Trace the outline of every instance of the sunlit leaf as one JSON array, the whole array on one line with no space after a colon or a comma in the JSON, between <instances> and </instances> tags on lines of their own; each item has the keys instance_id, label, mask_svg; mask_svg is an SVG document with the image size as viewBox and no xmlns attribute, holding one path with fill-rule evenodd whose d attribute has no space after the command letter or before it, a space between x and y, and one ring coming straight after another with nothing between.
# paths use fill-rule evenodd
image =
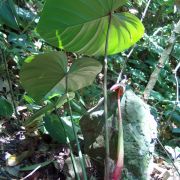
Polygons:
<instances>
[{"instance_id":1,"label":"sunlit leaf","mask_svg":"<svg viewBox=\"0 0 180 180\"><path fill-rule=\"evenodd\" d=\"M77 0L75 2L72 0L47 0L44 7L37 29L39 33L48 43L52 45L66 50L67 51L81 53L89 55L104 55L105 44L110 13L112 13L111 18L112 19L111 24L109 37L108 50L108 54L114 54L122 51L128 48L134 44L143 36L144 32L144 28L140 20L133 15L128 13L113 13L113 11L123 5L127 0L86 0L87 1Z\"/></svg>"}]
</instances>

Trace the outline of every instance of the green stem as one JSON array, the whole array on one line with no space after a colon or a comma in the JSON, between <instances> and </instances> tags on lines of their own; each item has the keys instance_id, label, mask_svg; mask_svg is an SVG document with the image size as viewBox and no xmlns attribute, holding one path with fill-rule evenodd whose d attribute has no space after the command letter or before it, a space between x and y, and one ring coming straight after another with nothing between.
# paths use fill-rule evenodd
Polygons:
<instances>
[{"instance_id":1,"label":"green stem","mask_svg":"<svg viewBox=\"0 0 180 180\"><path fill-rule=\"evenodd\" d=\"M107 68L108 56L107 58L108 52L108 43L109 37L110 27L112 16L111 12L109 15L109 19L107 31L106 38L105 48L104 61L104 82L103 86L104 94L104 107L105 129L105 145L106 149L105 166L105 173L104 178L105 180L109 180L110 174L109 169L110 171L109 158L109 153L110 155L109 146L109 133L108 122L108 118L107 101L107 70L108 66Z\"/></svg>"},{"instance_id":2,"label":"green stem","mask_svg":"<svg viewBox=\"0 0 180 180\"><path fill-rule=\"evenodd\" d=\"M87 176L85 167L85 163L84 159L80 146L78 139L78 138L75 128L75 124L73 120L72 113L72 109L70 103L69 95L68 90L68 77L66 74L66 89L67 99L70 115L70 117L73 129L73 133L74 133L77 146L79 158L80 158L80 163L82 168L83 180L87 180Z\"/></svg>"},{"instance_id":3,"label":"green stem","mask_svg":"<svg viewBox=\"0 0 180 180\"><path fill-rule=\"evenodd\" d=\"M76 164L75 158L73 152L72 146L71 146L69 138L66 130L63 123L62 122L61 118L60 118L58 113L57 110L56 106L55 105L55 110L56 114L58 117L61 124L63 128L64 133L66 137L66 141L68 146L70 150L70 155L73 166L73 169L77 178L77 180L80 180L80 176L78 172L78 168Z\"/></svg>"}]
</instances>

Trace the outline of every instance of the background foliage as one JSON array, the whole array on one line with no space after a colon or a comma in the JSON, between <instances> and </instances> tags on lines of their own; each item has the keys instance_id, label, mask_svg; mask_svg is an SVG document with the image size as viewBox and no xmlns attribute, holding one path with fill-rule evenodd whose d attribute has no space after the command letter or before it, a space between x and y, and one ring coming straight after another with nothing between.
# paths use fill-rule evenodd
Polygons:
<instances>
[{"instance_id":1,"label":"background foliage","mask_svg":"<svg viewBox=\"0 0 180 180\"><path fill-rule=\"evenodd\" d=\"M2 0L0 3L0 86L0 93L2 97L0 99L0 108L1 124L6 124L11 119L10 125L6 129L7 133L12 130L16 131L23 123L24 119L28 119L27 116L41 110L42 106L49 105L48 99L45 103L37 104L24 90L19 79L20 71L25 59L33 54L37 54L54 50L55 48L49 45L43 40L40 37L36 30L36 28L44 2L44 0L39 1L31 0L23 1L25 0ZM152 72L157 65L159 57L167 45L170 35L179 19L178 6L174 7L174 0L153 0L151 3L143 23L145 27L145 36L137 44L130 58L128 59L124 73L128 78L129 87L132 87L137 94L142 95ZM159 135L165 145L176 147L179 141L180 127L180 109L179 105L175 107L176 95L176 83L173 72L180 60L180 42L178 36L177 41L169 58L162 70L155 86L152 92L148 102L151 106L151 110L158 123ZM102 73L97 78L91 86L78 90L75 94L75 98L71 103L74 118L77 125L80 117L85 111L94 106L102 95ZM129 50L125 52L109 56L108 69L108 84L109 88L116 81L119 73L123 66ZM133 0L117 10L124 13L129 12L135 13L140 19L147 3L147 0ZM36 116L34 119L35 124L28 126L27 131L31 134L39 121ZM67 53L68 59L67 63L72 64L73 58L78 56L75 54ZM64 116L70 114L66 106L61 110ZM44 124L51 130L51 125L47 125L47 119ZM12 114L13 108L15 114L17 114L17 120ZM40 128L42 133L45 132L41 123ZM49 133L56 138L58 137L49 130ZM62 126L56 127L62 130ZM102 62L101 57L98 61ZM180 71L178 71L178 76L180 75ZM3 128L0 131L5 132ZM57 100L55 96L55 102ZM26 113L24 114L24 108ZM45 113L44 111L41 115Z\"/></svg>"}]
</instances>

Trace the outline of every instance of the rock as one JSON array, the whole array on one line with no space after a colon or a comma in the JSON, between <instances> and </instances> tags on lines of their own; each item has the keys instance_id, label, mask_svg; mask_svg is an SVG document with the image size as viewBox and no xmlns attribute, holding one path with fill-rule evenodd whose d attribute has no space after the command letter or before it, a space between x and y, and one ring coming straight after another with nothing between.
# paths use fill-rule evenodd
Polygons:
<instances>
[{"instance_id":1,"label":"rock","mask_svg":"<svg viewBox=\"0 0 180 180\"><path fill-rule=\"evenodd\" d=\"M154 143L153 139L157 137L157 126L156 122L150 112L150 109L148 105L130 90L127 90L123 97L121 101L121 105L123 121L124 140L125 164L124 168L123 179L134 180L141 178L141 180L146 180L150 177L152 157L152 153L154 152ZM97 166L103 178L105 153L104 124L104 113L103 98L100 103L95 107L91 109L81 118L80 123L81 128L84 138L84 150L87 155L93 159ZM117 155L117 140L118 136L117 123L117 103L116 94L110 93L108 96L108 117L110 132L110 157L115 163Z\"/></svg>"}]
</instances>

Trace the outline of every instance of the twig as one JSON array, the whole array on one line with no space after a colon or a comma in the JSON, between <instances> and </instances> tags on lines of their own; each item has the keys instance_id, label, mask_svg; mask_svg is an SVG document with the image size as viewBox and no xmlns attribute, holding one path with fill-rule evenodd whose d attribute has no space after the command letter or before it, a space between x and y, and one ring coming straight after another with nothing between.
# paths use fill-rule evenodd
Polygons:
<instances>
[{"instance_id":1,"label":"twig","mask_svg":"<svg viewBox=\"0 0 180 180\"><path fill-rule=\"evenodd\" d=\"M132 54L136 46L135 44L131 49L129 53L127 54L122 67L121 72L120 72L116 83L118 84L122 79L122 75L126 67L127 62ZM146 15L148 9L151 2L151 0L149 0L146 6L141 18L141 21L142 23Z\"/></svg>"},{"instance_id":2,"label":"twig","mask_svg":"<svg viewBox=\"0 0 180 180\"><path fill-rule=\"evenodd\" d=\"M171 53L177 38L175 30L173 30L171 35L169 39L169 42L167 47L162 53L158 63L156 67L152 73L150 77L149 81L144 91L143 96L145 101L147 101L150 95L150 94L154 87L157 81L162 68L163 68ZM177 24L175 29L180 29L180 20ZM178 24L178 28L177 26Z\"/></svg>"},{"instance_id":3,"label":"twig","mask_svg":"<svg viewBox=\"0 0 180 180\"><path fill-rule=\"evenodd\" d=\"M134 45L128 54L125 59L120 73L119 74L118 78L116 83L118 84L122 79L122 76L124 71L126 67L127 62L129 59L129 58L133 52L135 48L135 45Z\"/></svg>"},{"instance_id":4,"label":"twig","mask_svg":"<svg viewBox=\"0 0 180 180\"><path fill-rule=\"evenodd\" d=\"M161 142L158 138L155 138L156 140L160 145L168 157L176 171L177 171L177 172L180 177L180 173L178 169L175 165L173 160L165 148Z\"/></svg>"},{"instance_id":5,"label":"twig","mask_svg":"<svg viewBox=\"0 0 180 180\"><path fill-rule=\"evenodd\" d=\"M109 35L111 22L112 18L112 14L110 12L109 17L108 26L107 30L106 39L105 47L104 58L104 82L103 86L104 98L104 110L105 126L105 145L106 149L105 162L105 171L104 178L105 180L109 180L110 174L110 169L109 156L110 152L109 149L109 135L108 118L107 101L107 70L108 54L108 47Z\"/></svg>"},{"instance_id":6,"label":"twig","mask_svg":"<svg viewBox=\"0 0 180 180\"><path fill-rule=\"evenodd\" d=\"M141 19L141 21L143 21L146 15L148 9L151 2L151 0L149 0L143 13Z\"/></svg>"},{"instance_id":7,"label":"twig","mask_svg":"<svg viewBox=\"0 0 180 180\"><path fill-rule=\"evenodd\" d=\"M26 176L20 179L20 180L24 180L33 175L37 170L41 168L41 165L38 166L31 172Z\"/></svg>"}]
</instances>

